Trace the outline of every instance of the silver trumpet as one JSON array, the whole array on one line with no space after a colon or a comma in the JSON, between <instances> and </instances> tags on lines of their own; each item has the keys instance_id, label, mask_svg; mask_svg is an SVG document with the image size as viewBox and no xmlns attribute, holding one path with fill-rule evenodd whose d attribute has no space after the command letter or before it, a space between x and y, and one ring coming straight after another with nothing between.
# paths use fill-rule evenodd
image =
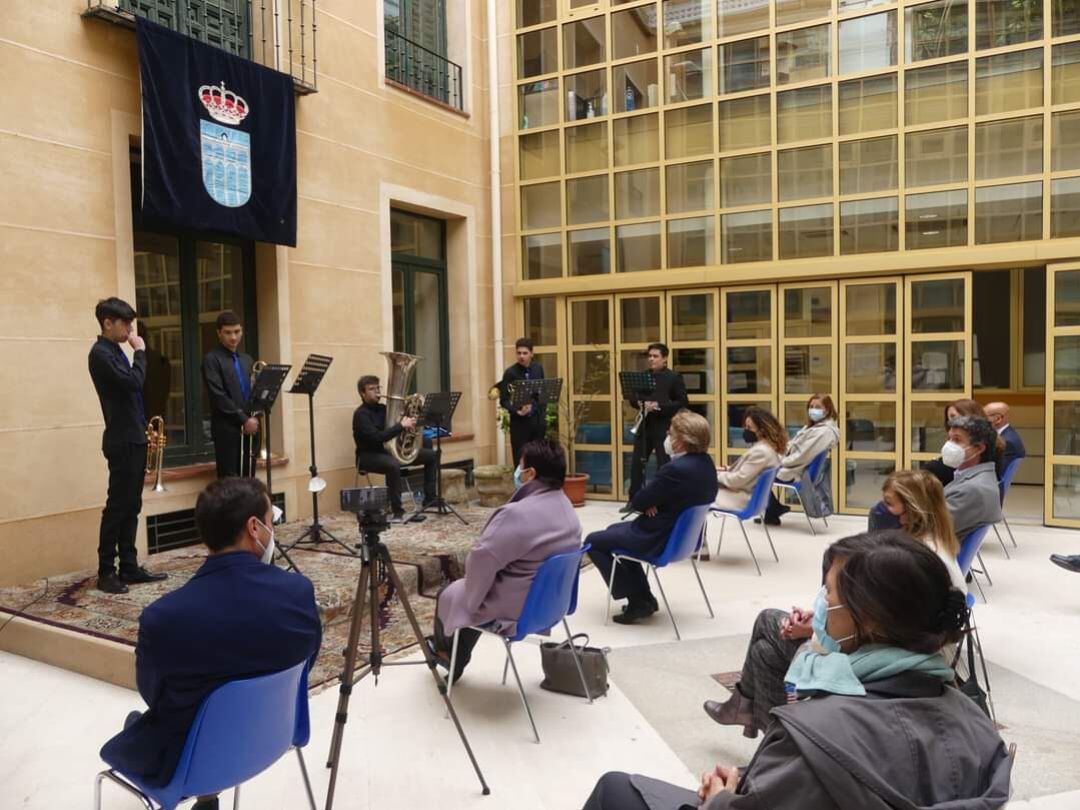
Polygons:
<instances>
[{"instance_id":1,"label":"silver trumpet","mask_svg":"<svg viewBox=\"0 0 1080 810\"><path fill-rule=\"evenodd\" d=\"M630 434L635 437L643 424L646 414L644 403L638 403L638 412L633 425L630 429Z\"/></svg>"}]
</instances>

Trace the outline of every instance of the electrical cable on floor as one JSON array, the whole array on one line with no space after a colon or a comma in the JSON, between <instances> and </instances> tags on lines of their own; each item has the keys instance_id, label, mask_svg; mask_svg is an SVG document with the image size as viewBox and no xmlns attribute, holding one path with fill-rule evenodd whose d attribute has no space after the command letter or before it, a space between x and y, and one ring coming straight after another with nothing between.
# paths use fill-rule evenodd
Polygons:
<instances>
[{"instance_id":1,"label":"electrical cable on floor","mask_svg":"<svg viewBox=\"0 0 1080 810\"><path fill-rule=\"evenodd\" d=\"M25 611L42 600L48 595L49 589L49 580L45 577L45 587L42 593L29 602L24 605L16 611L2 624L0 624L0 634L14 618L25 615Z\"/></svg>"}]
</instances>

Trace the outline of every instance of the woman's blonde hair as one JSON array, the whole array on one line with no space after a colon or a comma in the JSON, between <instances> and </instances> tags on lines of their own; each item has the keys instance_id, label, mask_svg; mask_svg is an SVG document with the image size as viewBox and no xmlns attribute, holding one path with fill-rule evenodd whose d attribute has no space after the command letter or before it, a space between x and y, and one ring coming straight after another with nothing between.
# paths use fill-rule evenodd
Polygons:
<instances>
[{"instance_id":1,"label":"woman's blonde hair","mask_svg":"<svg viewBox=\"0 0 1080 810\"><path fill-rule=\"evenodd\" d=\"M688 453L701 453L706 452L710 444L711 433L708 420L698 414L686 409L682 409L675 414L670 423L670 431L685 446Z\"/></svg>"},{"instance_id":2,"label":"woman's blonde hair","mask_svg":"<svg viewBox=\"0 0 1080 810\"><path fill-rule=\"evenodd\" d=\"M896 470L888 476L882 488L882 493L891 492L900 500L904 507L907 518L906 531L920 541L931 540L955 558L959 552L959 544L954 530L951 516L947 508L942 485L935 476L924 470L904 470Z\"/></svg>"}]
</instances>

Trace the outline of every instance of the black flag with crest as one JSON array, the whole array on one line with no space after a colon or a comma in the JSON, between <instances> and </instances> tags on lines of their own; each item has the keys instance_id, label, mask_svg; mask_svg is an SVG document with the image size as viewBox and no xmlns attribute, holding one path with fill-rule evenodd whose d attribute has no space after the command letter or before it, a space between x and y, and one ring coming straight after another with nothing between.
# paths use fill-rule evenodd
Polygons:
<instances>
[{"instance_id":1,"label":"black flag with crest","mask_svg":"<svg viewBox=\"0 0 1080 810\"><path fill-rule=\"evenodd\" d=\"M215 231L288 246L296 245L296 159L295 100L292 79L287 74L262 66L138 17L136 21L142 96L142 214L147 217L198 230Z\"/></svg>"}]
</instances>

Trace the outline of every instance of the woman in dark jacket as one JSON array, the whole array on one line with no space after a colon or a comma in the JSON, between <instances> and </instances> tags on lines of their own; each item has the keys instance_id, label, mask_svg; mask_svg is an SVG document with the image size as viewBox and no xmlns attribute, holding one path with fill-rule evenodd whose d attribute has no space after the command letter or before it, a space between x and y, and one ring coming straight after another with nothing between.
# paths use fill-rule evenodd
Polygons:
<instances>
[{"instance_id":1,"label":"woman in dark jacket","mask_svg":"<svg viewBox=\"0 0 1080 810\"><path fill-rule=\"evenodd\" d=\"M641 776L612 772L602 776L584 810L861 810L946 807L950 810L993 810L1008 802L1012 759L993 724L969 698L950 686L955 676L939 652L944 645L958 642L967 614L964 595L950 586L948 571L934 552L903 533L891 531L845 538L830 547L826 583L815 604L813 642L797 654L784 680L794 685L794 702L772 709L773 721L746 771L721 765L704 774L697 792Z\"/></svg>"}]
</instances>

